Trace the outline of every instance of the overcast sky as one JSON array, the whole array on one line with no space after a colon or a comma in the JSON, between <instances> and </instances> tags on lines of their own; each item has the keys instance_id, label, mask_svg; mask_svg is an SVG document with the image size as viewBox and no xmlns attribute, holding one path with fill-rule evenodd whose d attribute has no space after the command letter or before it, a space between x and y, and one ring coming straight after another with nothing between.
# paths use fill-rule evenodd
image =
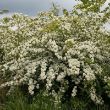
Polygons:
<instances>
[{"instance_id":1,"label":"overcast sky","mask_svg":"<svg viewBox=\"0 0 110 110\"><path fill-rule=\"evenodd\" d=\"M0 0L0 9L8 9L10 13L14 13L15 12L27 14L33 16L37 14L38 12L42 11L46 11L50 9L51 7L52 2L53 2L61 6L62 7L67 8L65 9L71 10L73 6L77 4L78 3L74 0ZM110 0L106 0L108 1L103 5L101 9L103 10L108 4L109 2L110 4ZM1 14L0 16L2 16Z\"/></svg>"},{"instance_id":2,"label":"overcast sky","mask_svg":"<svg viewBox=\"0 0 110 110\"><path fill-rule=\"evenodd\" d=\"M0 9L7 9L11 12L10 13L16 12L20 12L25 14L32 15L32 16L36 14L37 12L49 10L51 7L52 2L53 2L61 6L62 7L67 8L69 10L73 9L71 8L77 3L73 0L0 0Z\"/></svg>"}]
</instances>

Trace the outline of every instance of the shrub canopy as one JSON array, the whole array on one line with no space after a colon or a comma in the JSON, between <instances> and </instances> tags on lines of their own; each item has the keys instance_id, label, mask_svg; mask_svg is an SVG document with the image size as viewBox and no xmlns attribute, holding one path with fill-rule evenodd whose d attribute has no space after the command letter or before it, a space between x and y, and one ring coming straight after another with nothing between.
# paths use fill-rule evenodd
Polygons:
<instances>
[{"instance_id":1,"label":"shrub canopy","mask_svg":"<svg viewBox=\"0 0 110 110\"><path fill-rule=\"evenodd\" d=\"M108 99L110 99L110 73L109 69L110 59L110 32L106 31L103 26L104 23L109 21L109 17L107 17L107 13L103 12L98 12L86 11L82 9L79 10L78 7L74 7L74 9L69 13L65 13L66 9L63 15L58 16L53 13L53 11L39 13L35 18L33 18L20 14L15 14L11 17L6 17L0 21L0 73L3 78L4 76L7 81L0 86L2 88L6 86L10 86L11 88L17 86L28 85L28 91L32 96L38 90L44 89L44 95L52 95L55 99L57 101L61 100L62 101L71 99L73 97L83 97L85 96L97 104L102 104ZM106 94L106 99L104 97L103 94Z\"/></svg>"}]
</instances>

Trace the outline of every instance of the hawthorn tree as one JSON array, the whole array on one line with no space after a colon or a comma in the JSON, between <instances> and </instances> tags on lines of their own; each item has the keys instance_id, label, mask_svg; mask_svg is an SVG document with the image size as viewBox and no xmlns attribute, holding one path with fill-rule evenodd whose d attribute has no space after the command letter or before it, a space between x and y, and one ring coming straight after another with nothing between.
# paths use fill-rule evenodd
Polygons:
<instances>
[{"instance_id":1,"label":"hawthorn tree","mask_svg":"<svg viewBox=\"0 0 110 110\"><path fill-rule=\"evenodd\" d=\"M0 65L0 73L7 81L0 86L1 88L9 86L11 91L13 87L25 85L27 87L27 91L30 95L34 96L37 91L44 90L44 95L52 95L55 99L56 102L65 102L75 98L85 100L89 100L88 103L95 103L96 105L101 104L106 104L110 105L109 103L110 97L110 32L104 29L103 25L110 20L109 16L110 10L107 8L100 12L100 8L105 1L104 0L99 2L98 0L94 1L90 1L82 0L80 4L76 5L71 12L66 11L68 10L63 10L64 14L59 16L54 13L54 11L44 12L39 13L35 18L33 18L20 14L15 14L11 17L7 17L1 20L0 31L0 41L1 49L0 58L1 56Z\"/></svg>"}]
</instances>

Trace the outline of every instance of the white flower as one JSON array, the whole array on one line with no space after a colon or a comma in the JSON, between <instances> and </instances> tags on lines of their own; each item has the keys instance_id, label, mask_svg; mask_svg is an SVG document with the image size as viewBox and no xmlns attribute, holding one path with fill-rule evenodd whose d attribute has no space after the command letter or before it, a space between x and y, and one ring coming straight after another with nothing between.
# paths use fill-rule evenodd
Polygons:
<instances>
[{"instance_id":1,"label":"white flower","mask_svg":"<svg viewBox=\"0 0 110 110\"><path fill-rule=\"evenodd\" d=\"M51 50L56 53L58 52L58 46L55 41L54 41L50 39L49 40L47 44L47 45L49 48Z\"/></svg>"},{"instance_id":2,"label":"white flower","mask_svg":"<svg viewBox=\"0 0 110 110\"><path fill-rule=\"evenodd\" d=\"M70 69L68 69L68 74L70 75L74 75L74 74L78 75L80 70L79 68L80 66L80 62L76 59L69 59L68 61Z\"/></svg>"},{"instance_id":3,"label":"white flower","mask_svg":"<svg viewBox=\"0 0 110 110\"><path fill-rule=\"evenodd\" d=\"M57 81L59 81L63 80L66 75L64 72L61 72L57 77Z\"/></svg>"},{"instance_id":4,"label":"white flower","mask_svg":"<svg viewBox=\"0 0 110 110\"><path fill-rule=\"evenodd\" d=\"M95 88L92 87L90 92L90 96L93 101L98 104L103 104L103 101L101 97L99 96L97 96Z\"/></svg>"},{"instance_id":5,"label":"white flower","mask_svg":"<svg viewBox=\"0 0 110 110\"><path fill-rule=\"evenodd\" d=\"M14 27L9 27L10 30L15 31L19 28L16 26L12 26Z\"/></svg>"},{"instance_id":6,"label":"white flower","mask_svg":"<svg viewBox=\"0 0 110 110\"><path fill-rule=\"evenodd\" d=\"M64 23L66 24L62 25L63 28L69 31L71 27L71 24L69 23Z\"/></svg>"},{"instance_id":7,"label":"white flower","mask_svg":"<svg viewBox=\"0 0 110 110\"><path fill-rule=\"evenodd\" d=\"M73 66L80 67L80 62L76 59L70 59L68 60L69 66L70 67L72 68Z\"/></svg>"},{"instance_id":8,"label":"white flower","mask_svg":"<svg viewBox=\"0 0 110 110\"><path fill-rule=\"evenodd\" d=\"M35 86L33 85L29 85L28 90L31 95L33 95L34 94L34 90Z\"/></svg>"},{"instance_id":9,"label":"white flower","mask_svg":"<svg viewBox=\"0 0 110 110\"><path fill-rule=\"evenodd\" d=\"M46 79L46 73L45 75L46 67L46 61L45 60L41 62L41 72L40 77L42 80Z\"/></svg>"},{"instance_id":10,"label":"white flower","mask_svg":"<svg viewBox=\"0 0 110 110\"><path fill-rule=\"evenodd\" d=\"M72 91L72 97L76 96L77 92L77 86L74 86L73 90Z\"/></svg>"},{"instance_id":11,"label":"white flower","mask_svg":"<svg viewBox=\"0 0 110 110\"><path fill-rule=\"evenodd\" d=\"M86 80L91 81L91 80L95 80L96 78L94 74L94 71L89 67L85 68L84 71L83 75L84 75Z\"/></svg>"}]
</instances>

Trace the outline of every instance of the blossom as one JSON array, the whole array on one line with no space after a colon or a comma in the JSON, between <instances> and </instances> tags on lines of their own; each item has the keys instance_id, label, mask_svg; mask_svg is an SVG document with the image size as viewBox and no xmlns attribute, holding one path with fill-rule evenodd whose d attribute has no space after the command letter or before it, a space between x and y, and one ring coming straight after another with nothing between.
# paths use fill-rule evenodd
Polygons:
<instances>
[{"instance_id":1,"label":"blossom","mask_svg":"<svg viewBox=\"0 0 110 110\"><path fill-rule=\"evenodd\" d=\"M80 87L85 90L90 94L90 98L97 104L102 103L103 101L100 95L96 93L97 79L96 75L101 77L103 76L102 72L104 71L103 67L101 63L107 58L109 59L110 54L109 53L109 49L105 43L108 39L109 33L104 32L95 29L100 25L100 19L95 25L94 22L98 16L94 14L94 16L87 15L86 17L82 12L82 17L77 15L63 16L55 16L52 12L46 13L40 13L36 18L31 18L22 14L15 14L9 19L7 23L4 20L0 21L0 36L0 52L0 59L3 55L3 62L0 61L0 72L1 76L5 76L9 81L4 82L0 87L1 88L8 86L12 87L15 86L20 86L24 85L24 84L28 86L28 91L32 96L36 92L35 89L41 90L42 88L41 84L45 88L45 92L49 95L50 93L57 101L62 98L66 92L68 96L76 97ZM107 84L109 79L105 77L103 79ZM71 87L71 94L68 92ZM87 88L88 84L91 89ZM94 82L92 86L91 81ZM7 78L8 75L10 78ZM102 41L103 38L103 43Z\"/></svg>"},{"instance_id":2,"label":"blossom","mask_svg":"<svg viewBox=\"0 0 110 110\"><path fill-rule=\"evenodd\" d=\"M73 90L72 91L72 95L73 97L76 96L77 90L77 86L74 86Z\"/></svg>"},{"instance_id":3,"label":"blossom","mask_svg":"<svg viewBox=\"0 0 110 110\"><path fill-rule=\"evenodd\" d=\"M83 75L84 75L86 80L90 81L91 80L95 80L96 78L94 74L94 73L90 67L88 67L84 69L84 71Z\"/></svg>"},{"instance_id":4,"label":"blossom","mask_svg":"<svg viewBox=\"0 0 110 110\"><path fill-rule=\"evenodd\" d=\"M98 104L103 104L103 101L101 97L99 96L97 96L96 91L93 87L92 87L90 91L90 96L93 101Z\"/></svg>"},{"instance_id":5,"label":"blossom","mask_svg":"<svg viewBox=\"0 0 110 110\"><path fill-rule=\"evenodd\" d=\"M12 26L14 27L9 27L10 30L15 31L19 28L16 26Z\"/></svg>"}]
</instances>

